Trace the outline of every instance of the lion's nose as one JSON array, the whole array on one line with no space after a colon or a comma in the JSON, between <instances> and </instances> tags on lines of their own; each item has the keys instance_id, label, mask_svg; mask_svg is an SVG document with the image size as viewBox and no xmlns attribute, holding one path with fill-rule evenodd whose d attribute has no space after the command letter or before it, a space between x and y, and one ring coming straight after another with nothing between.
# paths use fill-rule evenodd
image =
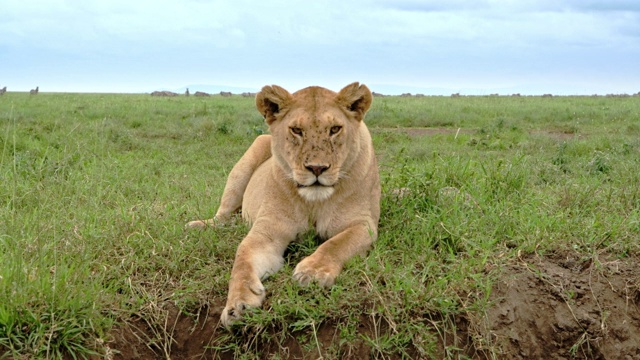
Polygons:
<instances>
[{"instance_id":1,"label":"lion's nose","mask_svg":"<svg viewBox=\"0 0 640 360\"><path fill-rule=\"evenodd\" d=\"M329 168L329 166L321 165L309 165L305 166L308 170L312 172L315 176L319 176L325 171Z\"/></svg>"}]
</instances>

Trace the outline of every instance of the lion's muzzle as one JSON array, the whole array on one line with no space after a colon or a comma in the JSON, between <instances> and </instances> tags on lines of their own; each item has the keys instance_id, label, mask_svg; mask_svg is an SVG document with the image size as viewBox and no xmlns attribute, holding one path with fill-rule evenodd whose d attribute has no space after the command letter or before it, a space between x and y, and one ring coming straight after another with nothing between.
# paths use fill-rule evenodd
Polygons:
<instances>
[{"instance_id":1,"label":"lion's muzzle","mask_svg":"<svg viewBox=\"0 0 640 360\"><path fill-rule=\"evenodd\" d=\"M305 168L309 170L311 172L317 177L318 177L328 169L330 168L330 164L329 166L323 165L306 165Z\"/></svg>"}]
</instances>

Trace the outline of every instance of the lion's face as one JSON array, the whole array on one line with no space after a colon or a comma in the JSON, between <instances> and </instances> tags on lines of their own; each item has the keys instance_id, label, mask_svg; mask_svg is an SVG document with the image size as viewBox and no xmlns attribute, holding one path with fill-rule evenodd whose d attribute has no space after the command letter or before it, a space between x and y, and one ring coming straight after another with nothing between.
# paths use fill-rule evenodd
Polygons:
<instances>
[{"instance_id":1,"label":"lion's face","mask_svg":"<svg viewBox=\"0 0 640 360\"><path fill-rule=\"evenodd\" d=\"M351 166L360 148L360 128L363 118L371 103L371 94L368 88L354 83L337 93L318 87L312 87L301 90L291 95L283 89L277 86L265 87L257 96L256 100L258 108L264 115L272 134L272 153L278 164L293 183L299 195L310 202L322 201L331 197L342 179L348 177Z\"/></svg>"},{"instance_id":2,"label":"lion's face","mask_svg":"<svg viewBox=\"0 0 640 360\"><path fill-rule=\"evenodd\" d=\"M309 113L306 109L296 109L290 112L276 128L277 136L274 132L274 145L283 147L275 155L278 161L291 177L298 189L298 193L304 198L310 201L315 201L327 199L334 193L334 187L343 175L343 165L354 144L353 133L359 124L349 120L340 110L333 108L327 108L322 111Z\"/></svg>"}]
</instances>

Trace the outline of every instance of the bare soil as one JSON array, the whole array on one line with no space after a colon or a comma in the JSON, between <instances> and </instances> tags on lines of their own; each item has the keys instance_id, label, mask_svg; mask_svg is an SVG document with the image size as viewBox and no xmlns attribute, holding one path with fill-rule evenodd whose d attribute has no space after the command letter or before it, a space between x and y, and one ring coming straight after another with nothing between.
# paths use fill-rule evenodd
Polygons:
<instances>
[{"instance_id":1,"label":"bare soil","mask_svg":"<svg viewBox=\"0 0 640 360\"><path fill-rule=\"evenodd\" d=\"M555 254L548 257L530 257L504 269L504 276L495 285L491 296L495 301L495 305L489 308L485 317L478 325L481 332L506 359L640 359L640 269L637 258L619 260L607 256L582 258L569 254Z\"/></svg>"},{"instance_id":2,"label":"bare soil","mask_svg":"<svg viewBox=\"0 0 640 360\"><path fill-rule=\"evenodd\" d=\"M503 269L490 294L491 304L484 314L469 314L456 319L457 332L455 338L461 339L462 355L475 359L499 358L508 359L640 359L640 269L637 258L616 259L604 255L585 258L569 253L557 253L546 256L530 256L518 259ZM315 335L319 346L311 349L298 343L294 334L284 338L276 336L261 336L239 333L232 334L217 325L224 300L220 299L194 317L181 314L173 307L167 307L164 329L154 329L142 319L127 319L126 324L115 329L110 347L112 359L191 359L210 358L233 359L233 350L223 348L230 337L246 337L247 351L259 351L261 358L316 359L321 357L334 358L335 349L339 349L340 358L363 359L380 357L364 341L340 342L339 331L330 322L319 326ZM371 336L380 323L374 319L363 317L358 331L359 335ZM419 357L414 349L406 349L407 353ZM326 351L331 347L332 353Z\"/></svg>"}]
</instances>

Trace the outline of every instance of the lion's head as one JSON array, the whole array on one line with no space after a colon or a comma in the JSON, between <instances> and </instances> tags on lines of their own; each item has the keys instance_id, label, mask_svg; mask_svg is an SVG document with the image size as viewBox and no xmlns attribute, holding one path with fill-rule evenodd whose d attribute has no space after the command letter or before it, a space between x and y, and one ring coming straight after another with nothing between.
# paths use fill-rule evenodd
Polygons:
<instances>
[{"instance_id":1,"label":"lion's head","mask_svg":"<svg viewBox=\"0 0 640 360\"><path fill-rule=\"evenodd\" d=\"M372 102L372 94L367 87L356 82L347 86L337 93L320 87L309 87L291 94L279 86L266 86L256 95L256 104L259 111L263 114L272 134L272 154L280 167L297 188L299 195L308 201L323 201L332 196L341 179L347 177L355 160L360 154L361 148L360 144L363 139L363 119Z\"/></svg>"}]
</instances>

